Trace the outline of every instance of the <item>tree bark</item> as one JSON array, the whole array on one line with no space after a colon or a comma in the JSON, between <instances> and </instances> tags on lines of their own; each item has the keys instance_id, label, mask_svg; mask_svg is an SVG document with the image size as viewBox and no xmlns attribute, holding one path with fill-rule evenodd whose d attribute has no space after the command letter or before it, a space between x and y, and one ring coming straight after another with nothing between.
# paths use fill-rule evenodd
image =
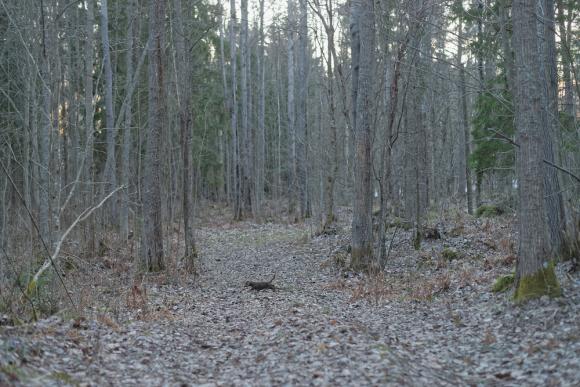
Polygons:
<instances>
[{"instance_id":1,"label":"tree bark","mask_svg":"<svg viewBox=\"0 0 580 387\"><path fill-rule=\"evenodd\" d=\"M463 134L464 153L465 173L465 193L467 204L467 208L468 214L473 215L473 199L471 173L469 165L470 149L470 132L467 105L467 95L465 75L465 69L462 62L463 48L463 30L461 21L459 21L458 28L458 40L457 61L459 68L459 82L461 105L461 112L460 117Z\"/></svg>"},{"instance_id":2,"label":"tree bark","mask_svg":"<svg viewBox=\"0 0 580 387\"><path fill-rule=\"evenodd\" d=\"M296 115L296 165L297 195L299 207L299 214L301 220L309 216L307 177L307 161L306 152L308 108L307 110L308 90L308 45L307 0L300 0L299 31L298 64L298 77L300 81L298 84L298 99Z\"/></svg>"},{"instance_id":3,"label":"tree bark","mask_svg":"<svg viewBox=\"0 0 580 387\"><path fill-rule=\"evenodd\" d=\"M259 5L259 19L260 21L258 59L259 95L258 112L258 126L257 141L256 158L255 189L255 210L258 216L261 217L261 208L264 194L265 172L266 137L265 128L265 111L266 101L265 97L266 91L265 79L266 69L265 44L264 25L264 0L260 0Z\"/></svg>"},{"instance_id":4,"label":"tree bark","mask_svg":"<svg viewBox=\"0 0 580 387\"><path fill-rule=\"evenodd\" d=\"M294 94L295 89L294 68L294 52L295 36L294 31L295 27L294 12L294 0L288 0L288 25L287 48L288 94L287 99L288 134L289 142L288 146L289 160L288 173L289 177L288 182L289 186L288 197L289 202L288 207L289 216L295 215L297 198L296 143L296 118Z\"/></svg>"},{"instance_id":5,"label":"tree bark","mask_svg":"<svg viewBox=\"0 0 580 387\"><path fill-rule=\"evenodd\" d=\"M101 34L103 54L103 61L105 76L105 118L106 144L106 161L103 176L104 180L103 189L103 196L117 187L116 179L116 129L114 123L113 90L113 74L111 61L110 48L108 25L108 7L107 0L101 0ZM117 224L117 199L115 195L106 205L106 210L105 223L111 225Z\"/></svg>"},{"instance_id":6,"label":"tree bark","mask_svg":"<svg viewBox=\"0 0 580 387\"><path fill-rule=\"evenodd\" d=\"M161 191L160 181L161 175L161 160L160 149L163 132L163 123L164 101L163 95L164 85L164 36L165 0L149 0L149 33L152 39L149 49L148 80L149 95L148 100L148 125L142 194L142 201L143 223L141 250L141 262L144 269L153 272L165 269L163 242Z\"/></svg>"},{"instance_id":7,"label":"tree bark","mask_svg":"<svg viewBox=\"0 0 580 387\"><path fill-rule=\"evenodd\" d=\"M353 87L354 106L353 119L355 130L355 179L352 230L352 259L351 264L354 270L372 270L372 195L371 172L371 127L373 106L374 56L375 47L374 0L353 0L351 7L351 19L350 23L352 55Z\"/></svg>"},{"instance_id":8,"label":"tree bark","mask_svg":"<svg viewBox=\"0 0 580 387\"><path fill-rule=\"evenodd\" d=\"M543 133L543 141L544 159L552 163L559 162L560 125L558 107L558 87L556 55L554 0L541 0L544 13L538 26L543 40L540 45L543 49L538 53L539 61L542 66L540 73L544 81L542 89L544 100L544 108L543 113L544 125L542 125ZM550 235L551 251L557 255L562 251L565 232L565 219L563 199L557 170L549 165L544 165L546 196L545 194L547 216Z\"/></svg>"},{"instance_id":9,"label":"tree bark","mask_svg":"<svg viewBox=\"0 0 580 387\"><path fill-rule=\"evenodd\" d=\"M189 272L195 272L197 263L197 250L195 242L194 230L193 177L191 152L192 154L192 93L191 86L193 82L189 57L185 44L185 30L183 25L182 16L184 12L181 0L173 0L174 12L175 32L174 37L175 41L177 78L176 93L178 100L179 117L181 141L183 182L182 197L182 205L184 226L185 252L184 258ZM189 11L184 14L188 15Z\"/></svg>"},{"instance_id":10,"label":"tree bark","mask_svg":"<svg viewBox=\"0 0 580 387\"><path fill-rule=\"evenodd\" d=\"M126 10L127 18L127 34L126 38L127 42L126 63L126 87L127 93L126 106L124 114L123 146L122 150L121 173L121 183L124 187L121 193L120 210L120 232L122 240L127 240L129 233L129 194L130 190L129 183L132 142L132 119L133 115L132 102L132 92L128 91L133 87L131 85L134 74L133 63L136 16L135 18L136 6L136 0L128 0Z\"/></svg>"},{"instance_id":11,"label":"tree bark","mask_svg":"<svg viewBox=\"0 0 580 387\"><path fill-rule=\"evenodd\" d=\"M252 213L252 175L251 161L252 154L250 151L251 142L250 123L250 84L249 69L250 59L248 33L248 0L241 0L241 20L240 43L241 67L240 71L241 79L240 91L241 95L241 107L242 111L241 134L241 198L244 216Z\"/></svg>"},{"instance_id":12,"label":"tree bark","mask_svg":"<svg viewBox=\"0 0 580 387\"><path fill-rule=\"evenodd\" d=\"M512 9L513 21L513 46L515 54L515 95L514 95L517 135L517 141L520 145L517 151L516 166L518 179L519 209L518 213L520 237L516 274L516 299L522 301L544 295L559 295L560 291L552 266L549 264L550 252L547 229L544 197L545 193L545 182L543 173L542 110L541 76L537 62L538 50L536 3L525 0L514 0Z\"/></svg>"},{"instance_id":13,"label":"tree bark","mask_svg":"<svg viewBox=\"0 0 580 387\"><path fill-rule=\"evenodd\" d=\"M235 0L230 0L230 55L231 77L231 121L232 155L233 189L234 207L234 219L239 221L242 217L241 186L240 149L239 145L238 124L237 77L236 22L237 23Z\"/></svg>"}]
</instances>

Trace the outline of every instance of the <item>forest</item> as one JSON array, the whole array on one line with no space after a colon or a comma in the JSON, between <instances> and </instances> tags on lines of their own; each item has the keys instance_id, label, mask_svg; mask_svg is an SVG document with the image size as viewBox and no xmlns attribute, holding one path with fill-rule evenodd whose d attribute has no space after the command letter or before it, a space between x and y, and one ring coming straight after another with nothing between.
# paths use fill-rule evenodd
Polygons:
<instances>
[{"instance_id":1,"label":"forest","mask_svg":"<svg viewBox=\"0 0 580 387\"><path fill-rule=\"evenodd\" d=\"M149 386L408 385L580 385L580 2L569 0L0 0L0 386L121 385Z\"/></svg>"}]
</instances>

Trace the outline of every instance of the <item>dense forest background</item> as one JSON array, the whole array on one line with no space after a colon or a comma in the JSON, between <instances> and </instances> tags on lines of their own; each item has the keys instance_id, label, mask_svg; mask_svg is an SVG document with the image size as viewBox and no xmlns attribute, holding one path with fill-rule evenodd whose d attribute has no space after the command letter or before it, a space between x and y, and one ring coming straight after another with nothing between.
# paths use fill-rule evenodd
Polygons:
<instances>
[{"instance_id":1,"label":"dense forest background","mask_svg":"<svg viewBox=\"0 0 580 387\"><path fill-rule=\"evenodd\" d=\"M572 0L509 1L357 0L219 1L59 0L0 0L0 27L2 43L0 61L0 255L1 309L36 309L36 289L49 281L58 287L74 259L101 257L112 239L136 244L134 266L145 272L166 270L169 262L195 273L199 261L195 229L201 213L209 207L226 206L233 220L311 222L318 233L332 233L337 208L352 207L351 268L371 272L386 267L389 247L387 228L393 226L413 229L413 245L419 250L434 214L455 211L481 216L518 211L520 243L516 276L522 298L559 292L548 261L578 255L580 200L579 66L580 58L579 2ZM540 273L541 290L525 285ZM22 306L9 300L15 293L23 292Z\"/></svg>"}]
</instances>

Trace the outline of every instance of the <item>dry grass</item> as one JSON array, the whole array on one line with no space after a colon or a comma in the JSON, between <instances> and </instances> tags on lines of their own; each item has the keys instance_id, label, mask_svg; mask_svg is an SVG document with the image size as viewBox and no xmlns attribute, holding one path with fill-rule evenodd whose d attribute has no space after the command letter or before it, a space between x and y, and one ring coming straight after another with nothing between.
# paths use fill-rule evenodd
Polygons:
<instances>
[{"instance_id":1,"label":"dry grass","mask_svg":"<svg viewBox=\"0 0 580 387\"><path fill-rule=\"evenodd\" d=\"M364 280L359 282L352 290L351 303L362 299L365 299L376 305L388 300L392 300L396 294L396 293L384 273L372 274Z\"/></svg>"}]
</instances>

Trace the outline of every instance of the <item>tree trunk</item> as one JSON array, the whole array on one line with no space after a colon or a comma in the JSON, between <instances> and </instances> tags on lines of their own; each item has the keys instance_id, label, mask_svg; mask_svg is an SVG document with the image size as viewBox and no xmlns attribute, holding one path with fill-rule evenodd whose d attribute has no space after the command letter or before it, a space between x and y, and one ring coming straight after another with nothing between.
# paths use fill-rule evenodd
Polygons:
<instances>
[{"instance_id":1,"label":"tree trunk","mask_svg":"<svg viewBox=\"0 0 580 387\"><path fill-rule=\"evenodd\" d=\"M573 84L571 70L571 66L574 66L573 58L570 57L569 34L566 27L566 20L570 18L564 14L563 0L557 0L558 18L559 36L562 48L561 47L562 65L562 77L564 85L564 96L562 104L562 110L572 122L572 125L576 118L576 112L573 89Z\"/></svg>"},{"instance_id":2,"label":"tree trunk","mask_svg":"<svg viewBox=\"0 0 580 387\"><path fill-rule=\"evenodd\" d=\"M372 195L371 172L371 127L373 107L374 55L375 47L374 4L373 0L353 0L351 7L351 16L350 27L352 43L352 61L353 81L353 94L356 98L353 101L354 110L353 119L355 130L355 179L352 230L352 259L351 264L354 270L372 270Z\"/></svg>"},{"instance_id":3,"label":"tree trunk","mask_svg":"<svg viewBox=\"0 0 580 387\"><path fill-rule=\"evenodd\" d=\"M182 199L185 241L185 254L184 258L189 272L195 272L197 263L197 251L194 234L193 174L192 167L192 159L191 155L192 151L192 93L191 86L193 82L188 52L185 45L185 30L183 26L182 16L184 12L182 5L181 0L174 0L174 10L175 32L174 37L175 41L177 78L176 93L178 100L179 118L181 139L182 161L183 184ZM189 11L184 14L189 15Z\"/></svg>"},{"instance_id":4,"label":"tree trunk","mask_svg":"<svg viewBox=\"0 0 580 387\"><path fill-rule=\"evenodd\" d=\"M101 0L101 34L103 53L103 62L105 74L105 119L106 145L107 153L103 176L104 183L103 187L104 191L102 195L103 197L116 188L116 157L115 153L116 137L116 129L114 123L113 90L113 74L111 62L110 47L108 27L108 11L107 0ZM105 224L113 225L117 223L117 214L116 195L107 202L106 207Z\"/></svg>"},{"instance_id":5,"label":"tree trunk","mask_svg":"<svg viewBox=\"0 0 580 387\"><path fill-rule=\"evenodd\" d=\"M238 130L238 113L237 90L237 70L236 35L236 24L237 22L235 0L230 0L230 54L231 78L231 121L232 155L233 189L234 207L234 219L241 220L242 216L240 162L240 152Z\"/></svg>"},{"instance_id":6,"label":"tree trunk","mask_svg":"<svg viewBox=\"0 0 580 387\"><path fill-rule=\"evenodd\" d=\"M42 130L39 143L39 160L40 164L39 179L40 188L39 203L39 218L40 230L42 237L47 245L52 248L53 238L50 219L51 198L50 169L50 140L52 135L52 131L51 105L52 107L51 92L50 67L47 49L47 40L49 35L47 32L47 24L51 22L46 19L44 1L41 0L41 18L40 22L42 30L41 55L40 68L42 95Z\"/></svg>"},{"instance_id":7,"label":"tree trunk","mask_svg":"<svg viewBox=\"0 0 580 387\"><path fill-rule=\"evenodd\" d=\"M165 268L163 245L161 186L161 159L160 150L163 127L164 100L163 96L164 86L164 40L165 0L149 0L149 33L152 39L149 49L148 80L149 95L148 100L148 125L142 194L143 229L142 234L141 261L143 268L147 271L159 271Z\"/></svg>"},{"instance_id":8,"label":"tree trunk","mask_svg":"<svg viewBox=\"0 0 580 387\"><path fill-rule=\"evenodd\" d=\"M241 137L241 181L242 203L243 211L245 215L252 213L252 201L251 160L252 154L250 151L251 138L250 127L250 85L249 59L250 60L248 33L248 0L241 0L241 22L240 43L241 67L240 71L241 75L241 104L242 114Z\"/></svg>"},{"instance_id":9,"label":"tree trunk","mask_svg":"<svg viewBox=\"0 0 580 387\"><path fill-rule=\"evenodd\" d=\"M307 118L308 112L307 108L308 90L308 43L307 0L300 0L299 33L298 62L298 76L299 80L298 87L298 99L296 115L296 168L297 192L300 220L309 216L307 186L307 160L306 153L307 131Z\"/></svg>"},{"instance_id":10,"label":"tree trunk","mask_svg":"<svg viewBox=\"0 0 580 387\"><path fill-rule=\"evenodd\" d=\"M469 165L470 149L470 134L468 113L467 106L467 95L465 75L465 69L462 62L463 48L463 30L461 22L459 20L458 31L458 41L457 60L459 68L459 81L461 105L461 113L460 115L461 125L463 129L464 156L465 170L465 194L467 201L467 208L468 214L473 215L473 200L471 174Z\"/></svg>"},{"instance_id":11,"label":"tree trunk","mask_svg":"<svg viewBox=\"0 0 580 387\"><path fill-rule=\"evenodd\" d=\"M265 171L266 168L265 163L266 144L265 125L265 108L266 102L265 97L266 91L265 86L266 62L266 58L264 54L265 46L264 23L264 0L260 0L259 5L260 33L260 40L258 54L258 75L260 84L259 89L258 120L257 147L256 151L255 196L255 210L258 216L261 217L261 209L264 193Z\"/></svg>"},{"instance_id":12,"label":"tree trunk","mask_svg":"<svg viewBox=\"0 0 580 387\"><path fill-rule=\"evenodd\" d=\"M124 187L120 205L120 231L122 240L127 240L129 233L129 195L130 189L129 185L131 153L132 145L132 117L133 113L132 104L132 93L127 92L126 106L125 110L123 138L121 175L121 183ZM133 62L136 18L134 13L136 12L136 0L128 0L126 11L128 22L127 29L126 76L126 90L130 90L133 77Z\"/></svg>"},{"instance_id":13,"label":"tree trunk","mask_svg":"<svg viewBox=\"0 0 580 387\"><path fill-rule=\"evenodd\" d=\"M289 165L288 169L289 181L289 188L288 197L289 201L288 210L290 216L295 215L297 198L297 175L296 162L297 153L296 144L297 140L296 135L296 119L294 93L295 86L294 71L294 49L295 39L293 31L295 27L294 14L294 0L288 0L288 24L287 51L288 59L287 63L288 79L287 113L288 119L289 155Z\"/></svg>"},{"instance_id":14,"label":"tree trunk","mask_svg":"<svg viewBox=\"0 0 580 387\"><path fill-rule=\"evenodd\" d=\"M88 207L92 204L94 196L94 170L93 166L94 136L94 117L93 94L94 46L94 0L88 0L85 5L86 7L86 25L85 32L86 36L85 49L84 99L85 127L85 148L86 152L84 166L87 191L85 196L86 198L84 205ZM93 215L88 219L88 226L87 230L88 234L87 249L91 255L95 253L96 246L95 243L95 220Z\"/></svg>"},{"instance_id":15,"label":"tree trunk","mask_svg":"<svg viewBox=\"0 0 580 387\"><path fill-rule=\"evenodd\" d=\"M560 294L560 289L550 261L550 253L547 229L544 197L545 193L543 169L542 114L542 88L540 72L537 64L538 48L536 3L525 0L514 0L512 9L513 21L513 46L515 54L515 81L516 91L514 97L518 147L516 161L516 167L518 179L519 205L518 215L520 236L516 275L516 300L522 301L541 296L545 294L555 296Z\"/></svg>"},{"instance_id":16,"label":"tree trunk","mask_svg":"<svg viewBox=\"0 0 580 387\"><path fill-rule=\"evenodd\" d=\"M323 189L324 191L323 198L325 207L324 212L325 216L322 229L325 230L335 221L334 208L334 203L335 183L338 172L338 154L336 112L334 89L334 83L335 81L333 63L334 39L334 32L333 9L332 0L327 0L326 7L328 20L324 23L327 36L327 95L328 107L329 147L325 153L327 155L326 160L326 177ZM322 13L317 3L317 12L320 18L322 18Z\"/></svg>"},{"instance_id":17,"label":"tree trunk","mask_svg":"<svg viewBox=\"0 0 580 387\"><path fill-rule=\"evenodd\" d=\"M558 106L558 94L556 52L554 4L553 0L541 0L544 13L538 26L543 40L540 45L544 49L539 52L539 63L543 65L539 72L544 79L542 90L545 99L544 104L543 144L544 154L544 159L552 163L560 163L559 150L559 136L560 128ZM551 250L557 256L562 250L565 231L565 221L564 208L561 189L557 170L551 166L544 164L546 196L545 194L547 216L550 234Z\"/></svg>"}]
</instances>

